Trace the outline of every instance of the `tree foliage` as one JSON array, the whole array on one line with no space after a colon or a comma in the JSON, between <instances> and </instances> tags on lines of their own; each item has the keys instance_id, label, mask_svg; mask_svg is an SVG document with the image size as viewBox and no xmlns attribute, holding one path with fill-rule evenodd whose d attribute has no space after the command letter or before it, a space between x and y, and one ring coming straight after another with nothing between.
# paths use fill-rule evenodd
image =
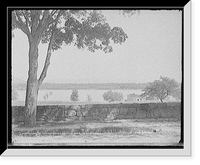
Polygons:
<instances>
[{"instance_id":1,"label":"tree foliage","mask_svg":"<svg viewBox=\"0 0 200 165\"><path fill-rule=\"evenodd\" d=\"M33 41L37 44L36 48L41 43L48 44L47 54L42 73L39 77L38 82L39 86L42 83L47 74L47 70L50 64L51 52L61 48L63 45L67 45L72 44L79 49L86 49L94 53L97 50L101 50L107 53L113 51L112 44L121 44L126 41L128 37L121 27L115 27L111 28L109 24L107 23L105 18L101 11L95 10L13 10L12 13L12 29L18 28L22 30L27 36L29 40L29 46Z\"/></svg>"},{"instance_id":2,"label":"tree foliage","mask_svg":"<svg viewBox=\"0 0 200 165\"><path fill-rule=\"evenodd\" d=\"M140 10L132 10L128 9L130 10L120 10L119 13L124 15L125 16L131 17L132 15L137 14L139 15L140 14Z\"/></svg>"},{"instance_id":3,"label":"tree foliage","mask_svg":"<svg viewBox=\"0 0 200 165\"><path fill-rule=\"evenodd\" d=\"M103 97L106 102L107 101L111 102L118 101L122 101L123 99L123 94L118 92L114 92L111 90L108 91L103 94Z\"/></svg>"},{"instance_id":4,"label":"tree foliage","mask_svg":"<svg viewBox=\"0 0 200 165\"><path fill-rule=\"evenodd\" d=\"M51 38L52 34L55 33L54 40L52 44L52 50L60 49L64 42L66 45L70 44L74 44L77 48L82 49L86 48L90 51L94 52L96 50L103 50L105 53L114 51L113 50L110 42L122 44L128 37L126 33L119 27L115 27L111 28L109 24L106 21L106 19L100 11L92 10L16 10L12 12L12 29L18 28L22 30L26 35L32 35L30 34L41 36L39 39L42 43L49 43Z\"/></svg>"},{"instance_id":5,"label":"tree foliage","mask_svg":"<svg viewBox=\"0 0 200 165\"><path fill-rule=\"evenodd\" d=\"M161 75L160 80L156 80L153 82L143 90L144 92L141 96L146 98L147 99L153 99L157 98L158 99L162 102L167 96L171 96L170 95L179 99L181 98L181 94L180 85L173 79L171 79L167 77L162 77Z\"/></svg>"},{"instance_id":6,"label":"tree foliage","mask_svg":"<svg viewBox=\"0 0 200 165\"><path fill-rule=\"evenodd\" d=\"M78 101L79 99L79 97L78 90L74 89L76 90L73 90L71 95L70 98L71 101Z\"/></svg>"}]
</instances>

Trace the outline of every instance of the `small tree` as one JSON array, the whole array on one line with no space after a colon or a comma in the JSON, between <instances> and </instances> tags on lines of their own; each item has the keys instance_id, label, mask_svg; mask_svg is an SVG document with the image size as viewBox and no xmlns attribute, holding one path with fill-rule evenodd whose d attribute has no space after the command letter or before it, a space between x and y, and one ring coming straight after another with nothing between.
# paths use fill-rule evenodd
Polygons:
<instances>
[{"instance_id":1,"label":"small tree","mask_svg":"<svg viewBox=\"0 0 200 165\"><path fill-rule=\"evenodd\" d=\"M87 101L90 102L92 101L92 99L90 95L88 93L87 96Z\"/></svg>"},{"instance_id":2,"label":"small tree","mask_svg":"<svg viewBox=\"0 0 200 165\"><path fill-rule=\"evenodd\" d=\"M78 90L74 89L76 90L73 90L71 95L70 98L71 101L78 101L79 100L78 97L79 97Z\"/></svg>"},{"instance_id":3,"label":"small tree","mask_svg":"<svg viewBox=\"0 0 200 165\"><path fill-rule=\"evenodd\" d=\"M114 92L111 90L108 91L103 94L104 101L105 100L111 102L118 101L122 101L123 99L123 94L118 92Z\"/></svg>"},{"instance_id":4,"label":"small tree","mask_svg":"<svg viewBox=\"0 0 200 165\"><path fill-rule=\"evenodd\" d=\"M171 79L167 77L162 77L161 75L160 80L156 80L153 82L143 90L145 92L140 96L145 97L147 98L145 99L152 99L156 98L160 100L162 102L166 97L170 95L176 97L181 95L181 91L179 86L177 82L173 79Z\"/></svg>"},{"instance_id":5,"label":"small tree","mask_svg":"<svg viewBox=\"0 0 200 165\"><path fill-rule=\"evenodd\" d=\"M50 93L45 93L45 95L43 97L44 100L48 100L49 96L52 95L52 91L48 92Z\"/></svg>"}]
</instances>

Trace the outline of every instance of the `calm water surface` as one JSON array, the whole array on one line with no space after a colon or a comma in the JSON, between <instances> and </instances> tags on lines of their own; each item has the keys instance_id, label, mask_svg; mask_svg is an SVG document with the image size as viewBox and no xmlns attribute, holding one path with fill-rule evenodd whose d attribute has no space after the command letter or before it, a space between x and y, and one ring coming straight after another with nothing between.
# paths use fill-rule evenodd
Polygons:
<instances>
[{"instance_id":1,"label":"calm water surface","mask_svg":"<svg viewBox=\"0 0 200 165\"><path fill-rule=\"evenodd\" d=\"M72 92L72 90L39 90L38 97L38 101L70 101L70 97ZM92 99L92 101L104 101L103 96L104 93L108 91L109 90L78 90L79 97L79 101L86 101L87 99L87 95L91 95L90 96ZM111 91L116 91L122 93L125 101L127 99L127 95L134 93L137 94L141 94L142 92L141 88L136 90L113 90ZM18 96L18 101L24 101L25 99L26 91L24 90L17 90ZM43 97L47 94L50 94L51 92L51 95L49 95L48 99L46 99Z\"/></svg>"}]
</instances>

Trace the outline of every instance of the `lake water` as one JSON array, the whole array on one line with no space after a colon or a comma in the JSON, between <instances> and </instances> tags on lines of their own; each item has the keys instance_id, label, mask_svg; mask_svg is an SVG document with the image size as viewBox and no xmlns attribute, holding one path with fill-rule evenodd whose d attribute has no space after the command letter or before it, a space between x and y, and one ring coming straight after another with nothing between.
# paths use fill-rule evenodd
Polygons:
<instances>
[{"instance_id":1,"label":"lake water","mask_svg":"<svg viewBox=\"0 0 200 165\"><path fill-rule=\"evenodd\" d=\"M39 90L38 97L38 101L70 101L70 97L72 93L72 90ZM79 101L86 101L87 99L87 95L91 95L90 96L94 102L102 102L104 101L103 96L104 93L108 91L109 90L78 90L79 97ZM128 99L127 98L127 95L134 93L137 94L141 94L142 92L142 90L141 89L137 89L135 90L113 90L111 91L116 91L123 94L124 100ZM17 90L18 96L18 101L25 101L26 90ZM48 99L45 100L44 95L48 93L48 94L51 93L51 95L49 95Z\"/></svg>"}]
</instances>

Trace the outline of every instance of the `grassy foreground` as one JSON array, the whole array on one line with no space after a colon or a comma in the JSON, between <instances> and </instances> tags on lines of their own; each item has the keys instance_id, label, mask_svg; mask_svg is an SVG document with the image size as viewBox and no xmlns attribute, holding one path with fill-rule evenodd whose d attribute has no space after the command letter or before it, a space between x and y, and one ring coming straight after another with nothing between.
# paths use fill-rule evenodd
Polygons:
<instances>
[{"instance_id":1,"label":"grassy foreground","mask_svg":"<svg viewBox=\"0 0 200 165\"><path fill-rule=\"evenodd\" d=\"M51 122L38 126L34 128L27 128L15 125L13 125L12 130L12 139L13 145L20 146L27 145L31 146L32 145L46 146L47 145L57 146L78 145L165 145L176 145L180 139L180 121L173 119L159 119L157 120L153 119L143 120L136 119L138 120L115 120L112 122L99 122L73 121L55 122Z\"/></svg>"}]
</instances>

